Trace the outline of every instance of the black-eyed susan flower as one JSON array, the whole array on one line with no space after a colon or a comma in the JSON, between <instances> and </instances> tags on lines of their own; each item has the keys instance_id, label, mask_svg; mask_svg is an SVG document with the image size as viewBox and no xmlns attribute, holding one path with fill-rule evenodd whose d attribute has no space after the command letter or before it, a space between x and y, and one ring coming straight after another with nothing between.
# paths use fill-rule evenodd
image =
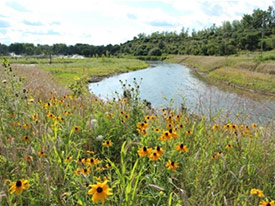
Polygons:
<instances>
[{"instance_id":1,"label":"black-eyed susan flower","mask_svg":"<svg viewBox=\"0 0 275 206\"><path fill-rule=\"evenodd\" d=\"M187 135L192 135L192 131L188 130L186 132Z\"/></svg>"},{"instance_id":2,"label":"black-eyed susan flower","mask_svg":"<svg viewBox=\"0 0 275 206\"><path fill-rule=\"evenodd\" d=\"M129 114L125 114L124 117L125 120L129 119L130 115Z\"/></svg>"},{"instance_id":3,"label":"black-eyed susan flower","mask_svg":"<svg viewBox=\"0 0 275 206\"><path fill-rule=\"evenodd\" d=\"M262 197L264 197L263 191L258 189L254 189L256 188L252 189L251 188L250 194L252 195L256 195L261 198Z\"/></svg>"},{"instance_id":4,"label":"black-eyed susan flower","mask_svg":"<svg viewBox=\"0 0 275 206\"><path fill-rule=\"evenodd\" d=\"M154 132L155 131L157 133L161 132L160 131L160 129L159 128L155 128Z\"/></svg>"},{"instance_id":5,"label":"black-eyed susan flower","mask_svg":"<svg viewBox=\"0 0 275 206\"><path fill-rule=\"evenodd\" d=\"M24 142L28 142L32 140L31 139L29 136L26 136L22 137L22 139Z\"/></svg>"},{"instance_id":6,"label":"black-eyed susan flower","mask_svg":"<svg viewBox=\"0 0 275 206\"><path fill-rule=\"evenodd\" d=\"M161 155L155 150L153 150L149 156L149 158L153 161L158 161L160 159Z\"/></svg>"},{"instance_id":7,"label":"black-eyed susan flower","mask_svg":"<svg viewBox=\"0 0 275 206\"><path fill-rule=\"evenodd\" d=\"M103 146L108 147L112 146L112 144L113 144L111 140L108 140L103 142Z\"/></svg>"},{"instance_id":8,"label":"black-eyed susan flower","mask_svg":"<svg viewBox=\"0 0 275 206\"><path fill-rule=\"evenodd\" d=\"M39 151L41 152L38 152L38 156L43 157L47 156L45 155L47 154L43 151Z\"/></svg>"},{"instance_id":9,"label":"black-eyed susan flower","mask_svg":"<svg viewBox=\"0 0 275 206\"><path fill-rule=\"evenodd\" d=\"M96 165L100 163L100 160L96 158L91 158L88 163L88 164L92 166Z\"/></svg>"},{"instance_id":10,"label":"black-eyed susan flower","mask_svg":"<svg viewBox=\"0 0 275 206\"><path fill-rule=\"evenodd\" d=\"M189 148L185 145L181 143L180 143L176 146L176 150L180 152L188 152L189 150Z\"/></svg>"},{"instance_id":11,"label":"black-eyed susan flower","mask_svg":"<svg viewBox=\"0 0 275 206\"><path fill-rule=\"evenodd\" d=\"M178 135L175 130L171 129L169 129L170 138L173 139L178 137Z\"/></svg>"},{"instance_id":12,"label":"black-eyed susan flower","mask_svg":"<svg viewBox=\"0 0 275 206\"><path fill-rule=\"evenodd\" d=\"M111 162L110 164L109 162L105 164L106 168L110 169L112 167Z\"/></svg>"},{"instance_id":13,"label":"black-eyed susan flower","mask_svg":"<svg viewBox=\"0 0 275 206\"><path fill-rule=\"evenodd\" d=\"M80 131L80 127L76 126L73 128L74 133L75 132L79 132Z\"/></svg>"},{"instance_id":14,"label":"black-eyed susan flower","mask_svg":"<svg viewBox=\"0 0 275 206\"><path fill-rule=\"evenodd\" d=\"M88 167L86 167L82 169L81 173L85 175L88 175L90 172L90 168Z\"/></svg>"},{"instance_id":15,"label":"black-eyed susan flower","mask_svg":"<svg viewBox=\"0 0 275 206\"><path fill-rule=\"evenodd\" d=\"M10 190L9 188L10 194L14 194L12 193L16 192L16 194L20 193L24 190L29 189L27 188L31 185L29 185L27 180L23 179L19 180L10 184Z\"/></svg>"},{"instance_id":16,"label":"black-eyed susan flower","mask_svg":"<svg viewBox=\"0 0 275 206\"><path fill-rule=\"evenodd\" d=\"M270 202L269 200L263 200L261 201L259 206L275 206L275 202L273 201Z\"/></svg>"},{"instance_id":17,"label":"black-eyed susan flower","mask_svg":"<svg viewBox=\"0 0 275 206\"><path fill-rule=\"evenodd\" d=\"M257 124L255 124L255 123L250 126L254 129L258 127Z\"/></svg>"},{"instance_id":18,"label":"black-eyed susan flower","mask_svg":"<svg viewBox=\"0 0 275 206\"><path fill-rule=\"evenodd\" d=\"M215 125L212 126L212 128L214 131L220 129L220 125L215 124Z\"/></svg>"},{"instance_id":19,"label":"black-eyed susan flower","mask_svg":"<svg viewBox=\"0 0 275 206\"><path fill-rule=\"evenodd\" d=\"M77 168L77 170L73 173L77 176L80 176L82 174L83 170L83 168Z\"/></svg>"},{"instance_id":20,"label":"black-eyed susan flower","mask_svg":"<svg viewBox=\"0 0 275 206\"><path fill-rule=\"evenodd\" d=\"M104 167L100 167L100 166L95 169L98 171L104 171L106 169Z\"/></svg>"},{"instance_id":21,"label":"black-eyed susan flower","mask_svg":"<svg viewBox=\"0 0 275 206\"><path fill-rule=\"evenodd\" d=\"M180 124L176 127L179 129L183 129L184 127L184 125L182 124Z\"/></svg>"},{"instance_id":22,"label":"black-eyed susan flower","mask_svg":"<svg viewBox=\"0 0 275 206\"><path fill-rule=\"evenodd\" d=\"M222 155L222 152L217 152L216 156L219 157L223 156Z\"/></svg>"},{"instance_id":23,"label":"black-eyed susan flower","mask_svg":"<svg viewBox=\"0 0 275 206\"><path fill-rule=\"evenodd\" d=\"M31 156L26 156L25 159L26 162L32 162L33 161L33 157Z\"/></svg>"},{"instance_id":24,"label":"black-eyed susan flower","mask_svg":"<svg viewBox=\"0 0 275 206\"><path fill-rule=\"evenodd\" d=\"M144 147L139 149L138 152L139 156L141 157L148 156L148 158L152 150L151 148L146 148L144 145Z\"/></svg>"},{"instance_id":25,"label":"black-eyed susan flower","mask_svg":"<svg viewBox=\"0 0 275 206\"><path fill-rule=\"evenodd\" d=\"M163 132L160 138L158 139L162 141L171 139L171 136L169 131L163 131Z\"/></svg>"},{"instance_id":26,"label":"black-eyed susan flower","mask_svg":"<svg viewBox=\"0 0 275 206\"><path fill-rule=\"evenodd\" d=\"M211 159L214 160L218 158L217 155L213 155L212 154Z\"/></svg>"},{"instance_id":27,"label":"black-eyed susan flower","mask_svg":"<svg viewBox=\"0 0 275 206\"><path fill-rule=\"evenodd\" d=\"M72 156L67 157L64 161L65 162L70 162L72 160Z\"/></svg>"},{"instance_id":28,"label":"black-eyed susan flower","mask_svg":"<svg viewBox=\"0 0 275 206\"><path fill-rule=\"evenodd\" d=\"M160 147L158 145L155 150L155 151L161 155L163 154L164 151L165 150Z\"/></svg>"},{"instance_id":29,"label":"black-eyed susan flower","mask_svg":"<svg viewBox=\"0 0 275 206\"><path fill-rule=\"evenodd\" d=\"M179 167L178 163L177 163L173 161L169 160L170 161L166 162L166 167L171 170L175 170Z\"/></svg>"},{"instance_id":30,"label":"black-eyed susan flower","mask_svg":"<svg viewBox=\"0 0 275 206\"><path fill-rule=\"evenodd\" d=\"M147 121L151 120L151 118L148 114L147 116L146 114L145 119Z\"/></svg>"},{"instance_id":31,"label":"black-eyed susan flower","mask_svg":"<svg viewBox=\"0 0 275 206\"><path fill-rule=\"evenodd\" d=\"M230 150L234 147L232 145L228 144L228 146L227 144L225 148L229 150Z\"/></svg>"},{"instance_id":32,"label":"black-eyed susan flower","mask_svg":"<svg viewBox=\"0 0 275 206\"><path fill-rule=\"evenodd\" d=\"M94 154L94 151L89 150L85 151L89 154Z\"/></svg>"},{"instance_id":33,"label":"black-eyed susan flower","mask_svg":"<svg viewBox=\"0 0 275 206\"><path fill-rule=\"evenodd\" d=\"M91 189L88 192L89 195L93 195L91 200L96 203L98 203L100 201L104 204L106 198L110 195L112 195L111 191L111 187L110 189L107 184L107 180L102 183L100 182L96 182L98 183L94 185L90 185Z\"/></svg>"}]
</instances>

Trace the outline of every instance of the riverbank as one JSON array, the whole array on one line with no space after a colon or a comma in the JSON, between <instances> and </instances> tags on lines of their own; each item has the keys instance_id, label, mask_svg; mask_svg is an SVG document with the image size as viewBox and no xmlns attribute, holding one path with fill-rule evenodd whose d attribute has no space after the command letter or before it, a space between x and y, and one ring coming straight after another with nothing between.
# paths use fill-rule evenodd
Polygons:
<instances>
[{"instance_id":1,"label":"riverbank","mask_svg":"<svg viewBox=\"0 0 275 206\"><path fill-rule=\"evenodd\" d=\"M192 56L178 55L170 58L165 61L172 63L178 63L189 67L193 69L203 76L212 80L218 81L237 88L252 92L256 92L262 94L271 96L275 96L275 80L274 76L275 72L275 60L266 60L260 61L254 57L247 57L243 56L237 57L229 56L231 57L200 56Z\"/></svg>"}]
</instances>

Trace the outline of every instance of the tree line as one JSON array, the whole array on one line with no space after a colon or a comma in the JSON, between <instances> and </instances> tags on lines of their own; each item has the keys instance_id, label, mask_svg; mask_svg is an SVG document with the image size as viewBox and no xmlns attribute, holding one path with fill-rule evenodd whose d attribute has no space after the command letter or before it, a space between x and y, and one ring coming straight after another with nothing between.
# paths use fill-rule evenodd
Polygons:
<instances>
[{"instance_id":1,"label":"tree line","mask_svg":"<svg viewBox=\"0 0 275 206\"><path fill-rule=\"evenodd\" d=\"M235 54L242 50L255 51L265 51L275 49L275 13L274 8L270 6L267 10L255 9L252 14L244 14L241 20L235 20L231 22L227 21L218 27L214 24L209 28L198 31L193 30L189 33L189 29L182 28L181 32L155 32L149 35L144 34L140 34L128 41L119 45L108 44L107 46L97 46L86 44L81 44L69 45L64 44L42 45L35 45L31 43L13 43L8 46L4 44L0 44L0 55L7 55L10 53L14 53L18 55L66 55L79 54L87 57L104 55L106 56L113 55L117 56L123 54L128 54L136 56L158 56L170 54L214 55L226 55Z\"/></svg>"}]
</instances>

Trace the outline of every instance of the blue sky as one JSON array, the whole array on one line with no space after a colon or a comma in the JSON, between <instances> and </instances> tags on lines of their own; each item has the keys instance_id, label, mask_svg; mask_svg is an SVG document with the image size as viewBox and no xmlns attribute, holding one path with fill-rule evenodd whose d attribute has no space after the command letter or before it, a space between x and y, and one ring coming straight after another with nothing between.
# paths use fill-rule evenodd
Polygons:
<instances>
[{"instance_id":1,"label":"blue sky","mask_svg":"<svg viewBox=\"0 0 275 206\"><path fill-rule=\"evenodd\" d=\"M173 31L180 32L182 27L192 29L198 30L206 28L210 26L214 23L219 26L224 21L240 20L244 14L251 14L253 10L258 8L266 10L270 6L275 7L275 1L269 0L214 0L210 1L200 0L97 0L34 0L1 0L0 5L0 43L8 44L16 42L29 42L37 44L45 44L64 43L68 44L85 43L97 45L118 44L132 39L140 33L148 34L158 31Z\"/></svg>"}]
</instances>

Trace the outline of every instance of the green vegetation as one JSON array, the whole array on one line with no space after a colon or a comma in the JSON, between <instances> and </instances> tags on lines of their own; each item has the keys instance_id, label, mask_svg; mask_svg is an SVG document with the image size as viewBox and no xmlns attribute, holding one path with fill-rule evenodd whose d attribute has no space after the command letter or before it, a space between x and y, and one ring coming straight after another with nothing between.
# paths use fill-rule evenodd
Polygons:
<instances>
[{"instance_id":1,"label":"green vegetation","mask_svg":"<svg viewBox=\"0 0 275 206\"><path fill-rule=\"evenodd\" d=\"M44 91L36 92L24 89L21 81L6 62L0 69L0 114L0 205L91 205L93 201L104 199L107 205L192 205L240 205L247 206L258 205L261 200L275 200L274 167L275 146L273 130L263 125L237 125L224 119L224 127L213 119L210 123L203 118L198 118L190 115L185 111L179 111L171 109L157 110L150 110L139 99L139 92L137 84L130 86L124 84L123 88L127 94L124 98L117 101L104 102L88 93L85 94L85 80L79 79L72 85L70 94L49 93ZM102 191L107 192L106 183L113 194L106 194L107 198L99 196ZM43 101L40 94L47 94L48 98ZM95 194L88 193L92 187Z\"/></svg>"},{"instance_id":2,"label":"green vegetation","mask_svg":"<svg viewBox=\"0 0 275 206\"><path fill-rule=\"evenodd\" d=\"M68 83L71 83L74 78L79 78L85 76L89 78L93 76L94 77L102 77L114 74L142 69L148 67L146 63L140 60L135 59L115 58L89 58L87 59L75 60L72 62L65 63L59 62L51 64L42 64L38 65L43 69L52 73L57 81L64 85L68 85Z\"/></svg>"},{"instance_id":3,"label":"green vegetation","mask_svg":"<svg viewBox=\"0 0 275 206\"><path fill-rule=\"evenodd\" d=\"M215 70L209 74L209 77L228 82L247 88L251 88L252 89L275 94L275 81L273 76L271 75L265 75L260 73L250 72L246 70L241 70L230 68L222 68Z\"/></svg>"},{"instance_id":4,"label":"green vegetation","mask_svg":"<svg viewBox=\"0 0 275 206\"><path fill-rule=\"evenodd\" d=\"M209 56L190 56L178 55L172 56L165 61L175 63L180 63L188 66L193 67L200 72L203 72L204 76L206 76L217 80L221 80L227 83L236 85L241 87L258 91L266 94L270 94L275 93L275 79L273 75L275 74L275 61L271 58L275 51L266 52L261 55L254 53L244 55L234 56L221 57Z\"/></svg>"},{"instance_id":5,"label":"green vegetation","mask_svg":"<svg viewBox=\"0 0 275 206\"><path fill-rule=\"evenodd\" d=\"M119 45L96 46L85 44L68 45L64 44L55 44L51 46L47 45L36 45L29 43L13 43L8 46L0 44L0 55L8 55L9 51L16 54L29 55L69 55L78 54L88 57L105 55L106 56L121 56L125 54L130 54L136 56L152 56L159 57L162 55L176 54L195 55L216 55L221 56L241 53L243 51L267 51L275 49L275 14L274 9L271 5L266 11L259 9L254 10L252 14L245 14L240 21L238 19L231 22L225 21L222 26L213 25L209 28L199 31L195 31L189 32L189 29L183 28L180 33L174 32L156 32L149 35L141 34L131 40ZM274 55L272 58L274 61Z\"/></svg>"}]
</instances>

